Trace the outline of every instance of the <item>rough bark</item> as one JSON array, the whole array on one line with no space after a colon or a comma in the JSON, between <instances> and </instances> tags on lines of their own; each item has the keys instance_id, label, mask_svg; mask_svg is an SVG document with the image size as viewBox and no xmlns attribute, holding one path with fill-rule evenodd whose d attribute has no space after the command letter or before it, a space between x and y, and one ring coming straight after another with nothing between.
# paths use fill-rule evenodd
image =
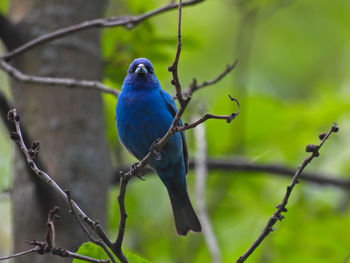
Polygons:
<instances>
[{"instance_id":1,"label":"rough bark","mask_svg":"<svg viewBox=\"0 0 350 263\"><path fill-rule=\"evenodd\" d=\"M41 141L40 156L48 173L65 189L71 190L72 196L91 217L104 222L107 187L110 180L111 168L105 137L101 97L99 92L59 87L35 87L13 82L12 87L14 103L34 140ZM14 236L14 251L21 251L29 247L24 241L35 239L40 240L44 239L48 209L58 204L62 207L61 214L63 218L57 224L57 246L74 250L86 239L80 229L68 213L68 207L62 203L58 203L57 199L50 193L44 192L38 183L32 180L17 151L14 172L14 184L12 196L13 204ZM97 80L101 79L102 71L102 65L100 48L99 31L92 30L58 40L35 49L17 58L14 62L17 67L24 72L41 76L64 77ZM10 11L12 20L18 22L26 33L28 38L33 38L55 29L102 16L104 11L105 1L79 0L11 0L11 6ZM63 262L63 258L34 255L29 257L17 258L15 262Z\"/></svg>"}]
</instances>

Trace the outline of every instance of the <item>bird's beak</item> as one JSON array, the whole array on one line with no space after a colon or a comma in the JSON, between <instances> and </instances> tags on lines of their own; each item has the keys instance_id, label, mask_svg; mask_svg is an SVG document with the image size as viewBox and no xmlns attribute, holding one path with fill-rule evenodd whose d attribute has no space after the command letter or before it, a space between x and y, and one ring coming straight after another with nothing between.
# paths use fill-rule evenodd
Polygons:
<instances>
[{"instance_id":1,"label":"bird's beak","mask_svg":"<svg viewBox=\"0 0 350 263\"><path fill-rule=\"evenodd\" d=\"M147 74L148 72L145 66L143 65L145 64L139 64L136 69L135 72L137 74Z\"/></svg>"}]
</instances>

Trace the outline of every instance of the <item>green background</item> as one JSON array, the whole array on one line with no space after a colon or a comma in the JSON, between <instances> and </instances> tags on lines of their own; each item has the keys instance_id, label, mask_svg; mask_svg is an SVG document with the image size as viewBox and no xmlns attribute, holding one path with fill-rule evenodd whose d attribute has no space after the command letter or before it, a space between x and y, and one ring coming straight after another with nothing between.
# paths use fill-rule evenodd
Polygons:
<instances>
[{"instance_id":1,"label":"green background","mask_svg":"<svg viewBox=\"0 0 350 263\"><path fill-rule=\"evenodd\" d=\"M210 158L243 158L251 162L283 164L296 169L307 155L305 148L306 144L319 142L318 134L327 131L335 120L338 124L341 132L332 136L321 151L321 155L307 167L307 171L318 171L349 178L350 170L350 73L350 2L339 0L279 1L275 0L217 1L208 1L183 9L183 49L180 60L179 73L183 87L188 87L194 77L200 82L214 78L236 58L240 59L237 69L216 85L197 92L183 118L185 123L202 113L229 114L235 109L226 96L230 94L240 100L242 114L229 125L225 121L211 120L205 123L208 150ZM247 262L309 262L343 262L350 251L350 228L349 193L337 187L315 185L301 181L292 194L284 219L250 258ZM290 179L259 173L229 172L210 172L207 184L206 199L209 213L219 245L223 262L234 262L250 245L260 232L282 198ZM128 218L124 247L153 262L212 262L202 234L191 234L184 238L176 236L168 195L157 176L149 176L145 182L133 179L128 188L126 199ZM130 61L137 57L147 57L153 62L156 73L164 89L174 94L167 68L172 62L176 48L177 13L173 11L146 21L132 30L121 28L104 29L102 33L103 55L106 61L104 83L119 89ZM106 123L112 161L116 164L122 162L128 165L135 161L119 144L114 121L115 97L104 95ZM4 127L0 124L0 189L11 188L12 154L12 144ZM10 253L11 244L10 229L11 212L8 194L0 193L0 251L2 256ZM138 14L164 4L168 1L121 1L110 1L106 15ZM119 215L116 197L118 189L111 186L108 215L108 229L112 235L116 232ZM190 156L194 157L196 147L192 131L188 131L187 136L190 149ZM188 175L189 191L194 202L194 172ZM7 77L1 72L0 77L1 89L7 90ZM0 5L1 12L6 12L7 1L1 0Z\"/></svg>"}]
</instances>

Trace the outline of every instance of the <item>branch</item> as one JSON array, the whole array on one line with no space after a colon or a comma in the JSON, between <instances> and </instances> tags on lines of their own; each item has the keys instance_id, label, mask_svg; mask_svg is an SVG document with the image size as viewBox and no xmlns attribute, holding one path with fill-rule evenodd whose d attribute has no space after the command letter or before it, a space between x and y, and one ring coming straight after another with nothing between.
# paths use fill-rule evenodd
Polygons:
<instances>
[{"instance_id":1,"label":"branch","mask_svg":"<svg viewBox=\"0 0 350 263\"><path fill-rule=\"evenodd\" d=\"M147 19L162 13L175 9L178 5L172 2L163 6L137 16L125 16L119 17L101 18L87 21L74 25L59 29L55 31L41 36L30 41L10 52L2 56L1 59L8 60L13 58L35 47L56 39L78 32L93 28L114 27L123 26L130 29ZM194 5L205 0L189 0L183 3L183 5L186 6Z\"/></svg>"},{"instance_id":2,"label":"branch","mask_svg":"<svg viewBox=\"0 0 350 263\"><path fill-rule=\"evenodd\" d=\"M181 26L182 6L182 0L179 0L178 9L178 25L177 44L177 48L175 58L173 63L168 69L168 71L172 73L173 77L172 81L171 79L171 84L175 86L176 92L176 96L179 102L182 107L186 104L185 100L181 91L181 85L178 76L178 65L182 47L181 36ZM188 95L187 100L191 99Z\"/></svg>"},{"instance_id":3,"label":"branch","mask_svg":"<svg viewBox=\"0 0 350 263\"><path fill-rule=\"evenodd\" d=\"M28 175L33 182L39 196L46 197L44 198L39 198L39 201L46 212L49 208L49 203L55 203L56 197L48 188L47 190L46 184L36 176L31 176L35 174L29 166L27 166ZM6 98L4 94L0 90L0 115L6 128L10 134L15 128L15 126L12 122L8 122L7 118L7 114L12 107L10 102ZM21 131L24 143L32 142L31 137L28 133L28 130L23 126ZM43 162L40 157L36 153L36 162L37 166L41 169L45 169L45 166ZM16 144L18 147L19 152L21 152L20 144ZM23 154L22 157L25 164L26 158Z\"/></svg>"},{"instance_id":4,"label":"branch","mask_svg":"<svg viewBox=\"0 0 350 263\"><path fill-rule=\"evenodd\" d=\"M280 204L276 206L277 210L270 218L267 223L265 227L258 237L253 243L247 251L235 262L237 263L241 263L245 261L255 250L262 242L274 229L273 227L277 221L281 221L284 217L281 212L287 212L286 206L294 186L298 183L304 169L314 158L319 156L319 150L328 138L332 132L338 132L339 128L337 126L335 122L326 135L324 133L319 136L321 140L320 145L308 145L306 148L306 152L311 152L312 154L302 162L301 166L299 166L293 178L291 183L287 187L286 192Z\"/></svg>"},{"instance_id":5,"label":"branch","mask_svg":"<svg viewBox=\"0 0 350 263\"><path fill-rule=\"evenodd\" d=\"M97 81L79 80L68 78L60 78L44 77L29 75L23 73L8 63L4 60L0 60L0 67L12 77L18 81L23 83L30 84L40 85L55 86L65 86L71 88L77 87L82 88L93 89L98 90L102 92L111 94L118 98L120 91L109 87Z\"/></svg>"},{"instance_id":6,"label":"branch","mask_svg":"<svg viewBox=\"0 0 350 263\"><path fill-rule=\"evenodd\" d=\"M75 253L65 249L56 247L55 234L55 221L59 218L58 214L59 210L59 207L55 207L55 208L49 211L47 226L48 227L46 237L46 242L42 242L34 240L27 242L35 247L29 250L15 254L11 256L0 258L0 261L6 259L13 258L25 255L31 253L36 252L41 255L44 254L51 253L52 255L56 255L62 257L66 257L79 259L94 263L106 263L110 261L108 259L100 260L86 256Z\"/></svg>"},{"instance_id":7,"label":"branch","mask_svg":"<svg viewBox=\"0 0 350 263\"><path fill-rule=\"evenodd\" d=\"M262 164L252 163L247 161L241 160L236 160L221 159L217 160L208 160L207 165L210 170L229 171L237 171L254 172L258 172L267 173L267 175L277 175L285 177L291 177L295 174L295 170L288 167L277 164ZM303 179L304 181L321 185L329 185L345 189L350 189L350 180L334 175L328 175L320 173L312 172L303 172ZM190 168L193 168L193 162L190 162Z\"/></svg>"},{"instance_id":8,"label":"branch","mask_svg":"<svg viewBox=\"0 0 350 263\"><path fill-rule=\"evenodd\" d=\"M205 87L213 85L217 83L234 69L238 63L238 62L237 58L231 65L227 65L225 70L218 75L217 77L212 80L208 81L204 81L204 82L198 85L197 82L198 81L194 78L189 88L184 92L182 93L186 96L190 96L196 91Z\"/></svg>"},{"instance_id":9,"label":"branch","mask_svg":"<svg viewBox=\"0 0 350 263\"><path fill-rule=\"evenodd\" d=\"M82 260L89 262L96 263L107 263L110 261L107 259L100 260L96 259L83 255L82 255L68 251L67 249L66 251L67 257L74 258Z\"/></svg>"},{"instance_id":10,"label":"branch","mask_svg":"<svg viewBox=\"0 0 350 263\"><path fill-rule=\"evenodd\" d=\"M36 252L38 252L41 248L38 246L35 247L26 251L21 252L8 256L4 257L0 257L0 261L14 258L22 256Z\"/></svg>"},{"instance_id":11,"label":"branch","mask_svg":"<svg viewBox=\"0 0 350 263\"><path fill-rule=\"evenodd\" d=\"M82 221L88 224L96 233L103 241L109 248L112 243L103 229L99 223L92 220L88 217L74 201L70 199L67 195L47 173L39 169L36 164L34 160L37 154L38 148L38 143L33 143L33 145L29 150L24 142L19 122L20 118L17 113L16 109L12 109L8 114L8 120L13 122L15 125L16 131L11 133L11 137L19 146L25 157L26 162L33 172L53 190L64 200L65 200L68 205L73 207L75 211Z\"/></svg>"},{"instance_id":12,"label":"branch","mask_svg":"<svg viewBox=\"0 0 350 263\"><path fill-rule=\"evenodd\" d=\"M206 206L205 198L205 194L206 180L208 175L207 160L207 147L205 135L205 129L204 124L195 128L194 131L196 142L197 150L195 162L195 170L196 176L195 181L196 195L196 199L198 216L200 220L202 228L204 238L206 242L207 246L212 258L212 262L216 263L220 263L221 259L219 247L211 224Z\"/></svg>"},{"instance_id":13,"label":"branch","mask_svg":"<svg viewBox=\"0 0 350 263\"><path fill-rule=\"evenodd\" d=\"M237 117L240 112L240 105L239 101L235 98L234 98L229 95L230 100L236 102L238 107L238 111L233 113L230 115L219 115L207 114L205 115L201 118L194 122L189 124L185 123L185 125L183 126L177 126L176 130L178 131L182 131L194 128L200 124L204 122L209 119L219 119L226 120L228 124L229 123L234 119Z\"/></svg>"},{"instance_id":14,"label":"branch","mask_svg":"<svg viewBox=\"0 0 350 263\"><path fill-rule=\"evenodd\" d=\"M120 212L120 219L118 233L115 243L113 245L113 250L115 251L118 258L123 263L128 263L128 261L122 250L122 244L125 232L127 215L125 205L125 199L126 189L129 179L128 177L122 175L120 178L120 191L118 197L118 201Z\"/></svg>"},{"instance_id":15,"label":"branch","mask_svg":"<svg viewBox=\"0 0 350 263\"><path fill-rule=\"evenodd\" d=\"M288 167L277 164L260 164L254 163L239 159L238 160L234 159L233 160L227 159L208 159L206 162L207 168L211 171L220 171L224 172L239 171L250 172L254 173L257 172L266 173L266 175L275 175L285 177L291 177L295 174L295 170ZM350 190L350 180L343 178L345 176L328 175L320 173L312 172L303 172L303 180L310 183L314 183L320 185L327 185L337 187L346 190ZM115 172L113 176L112 183L115 184L119 183L120 179L120 174L118 172L128 170L130 166L122 165L115 168ZM150 167L144 167L140 173L147 174L155 172ZM190 169L194 169L195 162L190 159L189 166Z\"/></svg>"},{"instance_id":16,"label":"branch","mask_svg":"<svg viewBox=\"0 0 350 263\"><path fill-rule=\"evenodd\" d=\"M111 262L116 263L114 256L112 254L105 243L104 244L103 240L95 238L92 233L91 234L87 228L86 228L81 219L77 214L73 206L73 202L71 198L70 192L67 189L65 192L68 198L69 204L69 209L70 207L69 213L73 214L74 217L79 224L83 231L90 240L90 241L99 246L102 247L105 252L108 256L110 258Z\"/></svg>"}]
</instances>

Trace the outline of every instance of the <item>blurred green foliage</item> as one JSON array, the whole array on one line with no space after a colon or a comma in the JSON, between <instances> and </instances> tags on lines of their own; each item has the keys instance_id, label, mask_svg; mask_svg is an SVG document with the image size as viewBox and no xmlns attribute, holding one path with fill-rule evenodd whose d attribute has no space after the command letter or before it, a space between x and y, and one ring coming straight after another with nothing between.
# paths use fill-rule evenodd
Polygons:
<instances>
[{"instance_id":1,"label":"blurred green foliage","mask_svg":"<svg viewBox=\"0 0 350 263\"><path fill-rule=\"evenodd\" d=\"M0 3L0 13L7 13L9 6L9 1L5 0L2 0Z\"/></svg>"},{"instance_id":2,"label":"blurred green foliage","mask_svg":"<svg viewBox=\"0 0 350 263\"><path fill-rule=\"evenodd\" d=\"M235 108L226 95L230 94L240 99L243 113L230 125L223 121L213 120L205 123L210 158L229 158L238 156L257 163L280 163L296 168L307 155L304 150L307 143L318 143L318 134L330 128L334 120L339 124L340 132L332 136L321 151L321 155L308 167L307 171L316 171L350 177L350 99L350 31L350 2L338 0L332 1L319 0L301 1L258 0L242 1L225 0L221 1L209 1L183 10L183 49L180 60L179 73L183 87L188 87L194 77L200 82L214 78L230 63L236 58L248 58L250 61L240 61L235 71L213 87L196 92L184 117L185 123L204 112L219 114L230 114ZM285 218L250 258L248 262L291 263L315 262L319 263L342 262L350 252L350 222L349 193L337 188L301 182L292 193ZM234 262L250 245L260 232L280 201L290 180L266 174L235 172L230 173L213 172L209 175L206 194L208 209L222 254L223 262ZM176 236L168 195L157 176L149 176L146 181L132 180L128 187L126 199L128 218L124 247L153 262L211 262L209 253L201 234L190 234L185 238ZM131 30L120 28L103 29L102 34L102 52L105 62L104 82L110 86L120 88L129 63L136 57L147 57L154 63L156 73L164 89L174 94L167 68L173 61L176 47L177 14L173 11L150 19ZM109 95L103 95L105 103L105 118L112 159L116 165L121 163L130 164L135 161L120 145L116 133L114 118L115 99ZM143 1L130 0L111 0L106 15L138 14L168 2L164 0ZM9 186L10 162L10 144L5 135L0 137L0 162L0 187ZM107 228L112 235L116 234L119 217L119 209L116 201L118 189L114 187L109 191ZM247 23L253 23L248 39L240 39L239 31ZM196 150L191 130L187 134L191 158ZM195 204L193 184L195 175L191 172L188 177L189 191ZM248 14L254 11L256 15L255 20L250 22ZM251 48L242 49L237 48L241 43L244 47L251 43ZM245 76L243 84L238 78Z\"/></svg>"}]
</instances>

